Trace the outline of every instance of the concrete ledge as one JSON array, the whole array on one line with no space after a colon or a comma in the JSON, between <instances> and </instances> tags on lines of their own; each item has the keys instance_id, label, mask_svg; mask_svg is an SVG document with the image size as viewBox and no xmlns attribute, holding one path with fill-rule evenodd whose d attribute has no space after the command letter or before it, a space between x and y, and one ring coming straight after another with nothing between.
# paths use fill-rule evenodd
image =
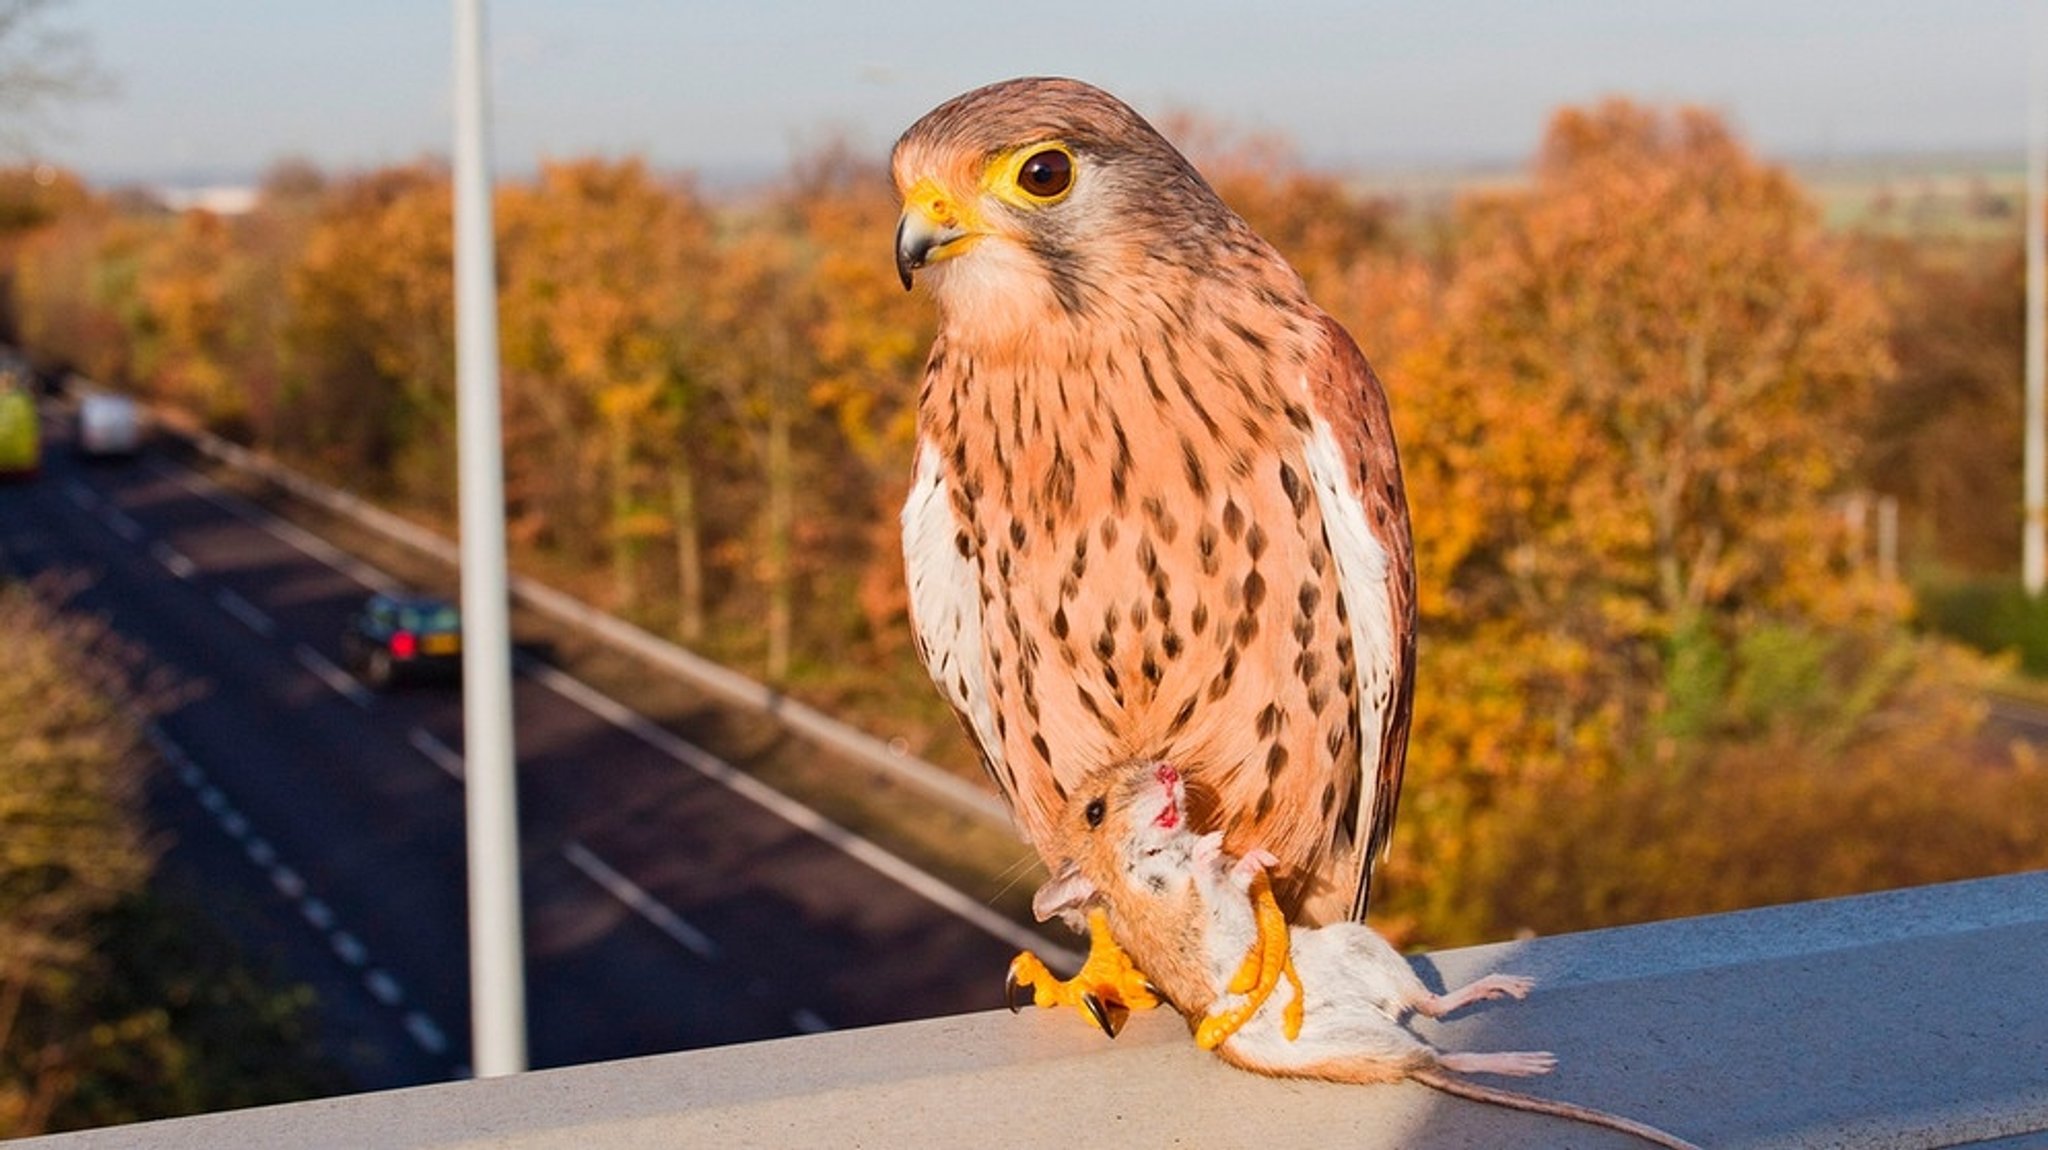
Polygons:
<instances>
[{"instance_id":1,"label":"concrete ledge","mask_svg":"<svg viewBox=\"0 0 2048 1150\"><path fill-rule=\"evenodd\" d=\"M2048 872L1446 952L1419 961L1427 976L1457 983L1495 968L1535 975L1540 987L1528 1002L1488 1005L1419 1031L1450 1049L1552 1049L1561 1057L1556 1074L1514 1086L1623 1113L1712 1147L1932 1147L1993 1140L1998 1148L2048 1147ZM21 1142L23 1150L212 1150L231 1146L561 1148L864 1146L1039 1146L1626 1147L1640 1144L1610 1132L1446 1098L1419 1086L1359 1087L1257 1079L1197 1051L1177 1017L1142 1015L1113 1043L1068 1015L989 1013L101 1130Z\"/></svg>"}]
</instances>

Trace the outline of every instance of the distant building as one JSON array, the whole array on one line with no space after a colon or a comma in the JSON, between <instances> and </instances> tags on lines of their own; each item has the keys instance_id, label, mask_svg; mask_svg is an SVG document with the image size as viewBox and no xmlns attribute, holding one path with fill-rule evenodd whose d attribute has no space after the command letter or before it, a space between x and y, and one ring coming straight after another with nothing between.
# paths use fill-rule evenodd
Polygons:
<instances>
[{"instance_id":1,"label":"distant building","mask_svg":"<svg viewBox=\"0 0 2048 1150\"><path fill-rule=\"evenodd\" d=\"M261 190L253 185L216 185L203 187L181 188L162 186L152 189L156 197L167 207L175 211L199 209L219 215L240 215L252 211L260 200Z\"/></svg>"}]
</instances>

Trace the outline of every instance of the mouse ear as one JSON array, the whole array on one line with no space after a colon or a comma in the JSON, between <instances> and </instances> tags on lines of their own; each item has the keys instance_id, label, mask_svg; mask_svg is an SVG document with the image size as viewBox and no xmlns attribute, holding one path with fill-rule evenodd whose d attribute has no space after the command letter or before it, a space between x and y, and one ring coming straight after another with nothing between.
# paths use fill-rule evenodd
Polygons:
<instances>
[{"instance_id":1,"label":"mouse ear","mask_svg":"<svg viewBox=\"0 0 2048 1150\"><path fill-rule=\"evenodd\" d=\"M1096 896L1097 890L1093 882L1081 874L1070 859L1061 864L1052 877L1035 892L1032 904L1034 915L1040 922L1079 909Z\"/></svg>"}]
</instances>

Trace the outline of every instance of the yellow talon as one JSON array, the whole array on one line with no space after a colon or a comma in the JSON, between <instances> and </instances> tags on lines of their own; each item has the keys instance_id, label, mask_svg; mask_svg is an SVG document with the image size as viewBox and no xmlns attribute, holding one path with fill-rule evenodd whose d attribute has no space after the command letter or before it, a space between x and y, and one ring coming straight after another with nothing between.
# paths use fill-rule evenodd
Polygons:
<instances>
[{"instance_id":1,"label":"yellow talon","mask_svg":"<svg viewBox=\"0 0 2048 1150\"><path fill-rule=\"evenodd\" d=\"M1269 878L1263 870L1254 875L1250 892L1258 931L1252 948L1226 987L1231 994L1247 996L1234 1007L1204 1018L1197 1027L1196 1040L1201 1049L1212 1050L1230 1037L1263 1006L1284 975L1295 993L1283 1011L1283 1033L1291 1041L1299 1037L1303 1014L1303 990L1291 958L1289 927L1272 893Z\"/></svg>"},{"instance_id":2,"label":"yellow talon","mask_svg":"<svg viewBox=\"0 0 2048 1150\"><path fill-rule=\"evenodd\" d=\"M1160 1002L1148 979L1111 937L1105 913L1100 908L1089 911L1088 922L1091 941L1088 956L1079 972L1070 980L1060 981L1041 960L1028 951L1019 954L1011 964L1006 985L1006 998L1013 1012L1021 1007L1017 992L1029 986L1033 1005L1043 1008L1071 1006L1113 1038L1118 1034L1131 1010L1152 1009Z\"/></svg>"}]
</instances>

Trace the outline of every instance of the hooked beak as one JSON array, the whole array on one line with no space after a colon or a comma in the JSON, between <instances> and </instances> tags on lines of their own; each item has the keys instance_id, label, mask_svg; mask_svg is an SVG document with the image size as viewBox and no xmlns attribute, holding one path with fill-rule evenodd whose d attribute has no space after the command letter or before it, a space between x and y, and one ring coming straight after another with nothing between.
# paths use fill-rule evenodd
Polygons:
<instances>
[{"instance_id":1,"label":"hooked beak","mask_svg":"<svg viewBox=\"0 0 2048 1150\"><path fill-rule=\"evenodd\" d=\"M953 253L948 246L966 237L965 229L940 225L912 207L906 210L900 218L896 234L896 269L906 291L913 287L913 278L916 271Z\"/></svg>"},{"instance_id":2,"label":"hooked beak","mask_svg":"<svg viewBox=\"0 0 2048 1150\"><path fill-rule=\"evenodd\" d=\"M920 181L907 195L896 233L896 267L905 290L911 289L915 271L961 252L975 233L961 219L957 208L930 179Z\"/></svg>"}]
</instances>

